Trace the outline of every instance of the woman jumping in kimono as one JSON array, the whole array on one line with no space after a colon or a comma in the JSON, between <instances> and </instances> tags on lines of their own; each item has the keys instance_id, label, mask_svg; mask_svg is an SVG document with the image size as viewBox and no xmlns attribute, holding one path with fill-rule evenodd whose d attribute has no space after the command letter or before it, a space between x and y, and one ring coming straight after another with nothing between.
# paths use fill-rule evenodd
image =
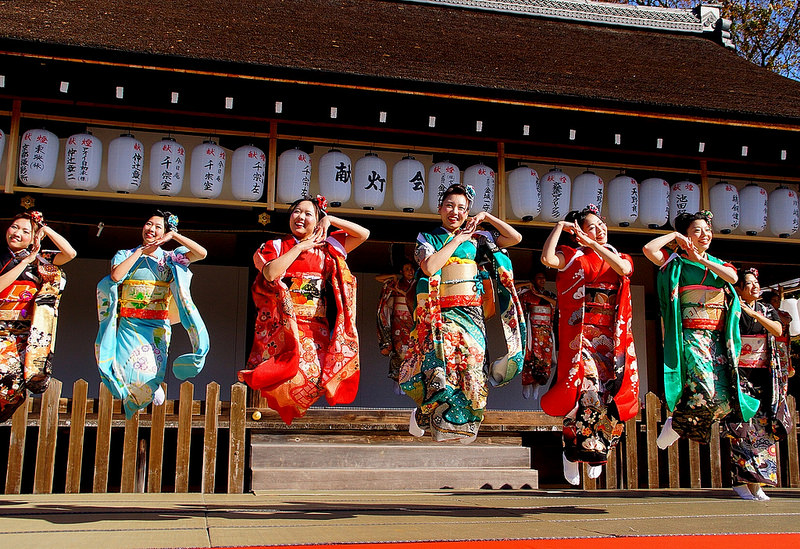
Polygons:
<instances>
[{"instance_id":1,"label":"woman jumping in kimono","mask_svg":"<svg viewBox=\"0 0 800 549\"><path fill-rule=\"evenodd\" d=\"M541 400L542 409L550 416L563 416L564 475L569 484L577 485L580 481L578 461L591 464L588 473L590 478L598 478L610 451L617 443L623 431L624 422L635 416L639 409L637 364L631 329L631 302L629 277L634 267L629 255L619 253L607 243L607 229L594 204L582 210L570 212L564 221L557 223L543 246L542 264L559 270L556 279L559 319L559 354L556 380ZM563 231L571 235L579 247L556 246Z\"/></svg>"},{"instance_id":2,"label":"woman jumping in kimono","mask_svg":"<svg viewBox=\"0 0 800 549\"><path fill-rule=\"evenodd\" d=\"M0 256L0 422L7 420L25 400L28 390L37 394L46 391L52 371L52 362L55 340L59 298L65 284L65 277L58 267L73 259L77 254L65 238L44 223L41 213L36 210L15 215L5 234L7 248ZM45 252L41 250L41 239L48 237L59 251Z\"/></svg>"},{"instance_id":3,"label":"woman jumping in kimono","mask_svg":"<svg viewBox=\"0 0 800 549\"><path fill-rule=\"evenodd\" d=\"M556 295L545 289L546 278L544 272L537 272L531 282L525 282L517 284L520 300L524 310L527 329L527 344L525 354L525 360L522 372L523 397L527 399L532 396L536 399L541 388L549 382L555 355L555 339L553 327L556 309Z\"/></svg>"},{"instance_id":4,"label":"woman jumping in kimono","mask_svg":"<svg viewBox=\"0 0 800 549\"><path fill-rule=\"evenodd\" d=\"M435 441L458 440L464 444L475 440L486 406L489 384L500 385L508 382L521 371L524 357L525 329L521 306L515 290L510 260L500 248L518 244L522 236L509 225L489 213L481 212L468 220L468 214L474 195L473 187L456 184L444 191L439 209L443 226L431 232L419 234L415 252L422 274L416 286L415 329L412 333L412 348L401 367L400 386L418 405L410 419L409 430L413 436L421 436L429 428ZM482 297L491 276L496 282L508 354L488 366ZM490 233L476 230L482 221L491 224L500 234L495 240ZM488 271L480 264L485 261L489 263Z\"/></svg>"},{"instance_id":5,"label":"woman jumping in kimono","mask_svg":"<svg viewBox=\"0 0 800 549\"><path fill-rule=\"evenodd\" d=\"M676 231L653 239L642 248L645 256L659 268L657 285L664 331L664 383L666 404L673 413L666 421L657 441L659 448L664 449L683 436L702 443L709 443L713 423L733 412L737 420L750 421L758 407L758 400L743 393L739 385L738 364L741 345L739 326L740 302L733 287L738 279L735 267L707 254L713 237L710 211L693 214L680 214L674 221ZM674 241L680 250L674 252L664 248Z\"/></svg>"},{"instance_id":6,"label":"woman jumping in kimono","mask_svg":"<svg viewBox=\"0 0 800 549\"><path fill-rule=\"evenodd\" d=\"M377 331L381 354L389 357L389 370L388 377L393 380L396 395L404 394L398 382L400 367L410 345L411 332L415 325L407 301L407 295L413 284L415 273L414 263L407 261L403 264L400 275L381 275L375 278L384 284L379 300L377 314Z\"/></svg>"},{"instance_id":7,"label":"woman jumping in kimono","mask_svg":"<svg viewBox=\"0 0 800 549\"><path fill-rule=\"evenodd\" d=\"M252 288L253 299L258 310L253 344L246 369L239 371L238 378L266 398L269 407L278 412L286 424L303 415L324 393L330 405L351 403L356 396L359 378L358 338L355 321L356 301L356 282L345 262L348 253L366 241L370 232L358 224L326 214L327 203L323 196L296 200L289 209L291 235L264 243L254 255L254 265L259 272ZM339 229L327 235L330 225Z\"/></svg>"},{"instance_id":8,"label":"woman jumping in kimono","mask_svg":"<svg viewBox=\"0 0 800 549\"><path fill-rule=\"evenodd\" d=\"M736 289L740 297L742 313L739 324L742 342L742 349L739 361L739 376L747 394L758 399L761 404L754 417L748 422L728 418L725 427L731 439L732 477L734 491L743 499L770 500L760 485L777 486L777 453L776 442L784 438L791 429L792 423L786 401L788 378L787 364L781 362L775 339L780 336L783 328L778 314L772 306L758 301L761 292L756 268L739 271Z\"/></svg>"},{"instance_id":9,"label":"woman jumping in kimono","mask_svg":"<svg viewBox=\"0 0 800 549\"><path fill-rule=\"evenodd\" d=\"M188 332L193 351L176 358L173 363L173 372L176 378L183 380L196 376L202 368L209 348L209 338L204 324L191 298L190 292L191 272L188 267L190 263L203 259L207 254L205 248L177 231L178 217L167 212L158 211L146 221L142 231L142 244L135 248L118 251L112 260L111 273L97 284L99 327L95 348L101 379L115 398L122 399L127 419L151 403L161 405L166 397L162 388L172 330L170 324L180 322ZM172 240L181 245L172 251L163 250L161 246Z\"/></svg>"}]
</instances>

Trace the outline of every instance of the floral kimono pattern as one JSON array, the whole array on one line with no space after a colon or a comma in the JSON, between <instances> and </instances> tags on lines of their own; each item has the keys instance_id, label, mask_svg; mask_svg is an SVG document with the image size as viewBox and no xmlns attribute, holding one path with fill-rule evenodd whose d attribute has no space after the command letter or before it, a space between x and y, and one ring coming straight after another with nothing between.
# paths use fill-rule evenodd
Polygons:
<instances>
[{"instance_id":1,"label":"floral kimono pattern","mask_svg":"<svg viewBox=\"0 0 800 549\"><path fill-rule=\"evenodd\" d=\"M50 262L57 252L42 252L34 263L26 267L18 279L0 293L0 422L7 420L26 399L27 391L38 394L46 391L51 375L60 295L66 282L63 272ZM19 263L23 256L9 251L0 257L0 272L7 272Z\"/></svg>"},{"instance_id":2,"label":"floral kimono pattern","mask_svg":"<svg viewBox=\"0 0 800 549\"><path fill-rule=\"evenodd\" d=\"M379 345L381 349L389 349L389 370L388 377L394 381L398 381L401 364L409 348L411 339L411 332L414 327L414 321L407 303L406 291L410 285L403 280L397 281L390 279L384 284L379 301L377 311L377 328Z\"/></svg>"},{"instance_id":3,"label":"floral kimono pattern","mask_svg":"<svg viewBox=\"0 0 800 549\"><path fill-rule=\"evenodd\" d=\"M523 385L546 385L550 377L555 355L555 338L553 330L553 324L555 313L554 307L547 301L534 295L532 290L525 288L518 294L525 313L527 332L527 343L521 380ZM545 294L555 299L555 295L545 290Z\"/></svg>"},{"instance_id":4,"label":"floral kimono pattern","mask_svg":"<svg viewBox=\"0 0 800 549\"><path fill-rule=\"evenodd\" d=\"M666 404L673 411L672 427L678 434L703 443L709 443L712 424L732 412L736 418L748 421L754 416L759 401L743 392L739 383L738 367L741 344L739 327L740 305L738 297L732 286L711 271L681 255L673 253L659 270L657 284L664 329L664 380ZM708 254L708 260L720 264L724 263Z\"/></svg>"},{"instance_id":5,"label":"floral kimono pattern","mask_svg":"<svg viewBox=\"0 0 800 549\"><path fill-rule=\"evenodd\" d=\"M739 376L745 393L758 399L760 403L759 409L749 423L734 419L726 421L726 432L731 438L732 484L757 483L777 486L778 476L776 441L783 439L791 429L792 422L786 402L788 371L786 363L782 362L774 337L759 323L748 315L742 314L740 322L742 345L739 367ZM756 302L754 309L773 321L779 321L779 316L772 306Z\"/></svg>"},{"instance_id":6,"label":"floral kimono pattern","mask_svg":"<svg viewBox=\"0 0 800 549\"><path fill-rule=\"evenodd\" d=\"M567 261L556 277L559 318L559 344L557 378L541 400L542 409L551 416L564 416L563 435L564 453L569 461L605 464L610 449L617 443L622 433L625 421L635 416L639 409L637 364L631 328L631 305L629 277L619 275L591 249L559 246L557 250ZM628 254L619 254L622 258L632 262Z\"/></svg>"},{"instance_id":7,"label":"floral kimono pattern","mask_svg":"<svg viewBox=\"0 0 800 549\"><path fill-rule=\"evenodd\" d=\"M246 368L239 372L238 379L263 394L270 408L278 412L284 422L289 426L295 418L301 417L324 394L330 405L351 403L357 395L359 379L359 346L356 328L356 281L345 262L344 231L332 232L323 246L302 252L287 270L283 278L270 282L260 273L264 266L293 247L297 241L292 235L266 243L254 254L254 263L259 272L252 288L253 299L258 310L253 344Z\"/></svg>"},{"instance_id":8,"label":"floral kimono pattern","mask_svg":"<svg viewBox=\"0 0 800 549\"><path fill-rule=\"evenodd\" d=\"M100 325L95 344L95 352L101 379L115 398L122 400L127 419L151 403L155 392L164 380L171 333L171 318L181 323L188 333L193 352L182 355L174 360L172 370L176 378L183 380L196 376L202 369L209 349L209 339L205 325L190 295L191 273L185 247L180 247L172 251L157 250L154 257L142 256L133 266L124 280L115 283L108 275L97 286L98 317ZM135 249L117 251L111 265L118 265L133 253Z\"/></svg>"},{"instance_id":9,"label":"floral kimono pattern","mask_svg":"<svg viewBox=\"0 0 800 549\"><path fill-rule=\"evenodd\" d=\"M524 359L525 339L525 324L521 307L514 285L512 268L508 256L497 247L489 233L478 232L477 237L463 243L457 248L445 267L452 264L477 265L485 259L489 262L489 269L480 266L474 279L458 281L472 284L472 295L443 296L442 287L455 281L442 280L442 271L419 279L416 287L415 328L412 334L411 349L401 367L400 386L417 404L415 415L417 426L430 430L435 441L457 440L467 443L475 439L486 407L489 385L504 385L521 371ZM489 366L486 354L486 339L482 306L483 282L490 279L497 283L499 310L509 353ZM415 254L420 261L443 247L454 236L442 227L431 233L420 233Z\"/></svg>"}]
</instances>

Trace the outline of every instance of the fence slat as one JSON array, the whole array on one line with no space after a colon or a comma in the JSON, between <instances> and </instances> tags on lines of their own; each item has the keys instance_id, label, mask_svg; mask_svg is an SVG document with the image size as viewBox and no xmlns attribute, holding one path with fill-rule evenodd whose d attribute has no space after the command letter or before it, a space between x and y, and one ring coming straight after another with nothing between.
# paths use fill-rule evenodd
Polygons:
<instances>
[{"instance_id":1,"label":"fence slat","mask_svg":"<svg viewBox=\"0 0 800 549\"><path fill-rule=\"evenodd\" d=\"M231 387L231 395L229 441L228 491L228 493L243 493L244 485L245 450L246 428L246 400L247 388L244 384L236 383Z\"/></svg>"},{"instance_id":2,"label":"fence slat","mask_svg":"<svg viewBox=\"0 0 800 549\"><path fill-rule=\"evenodd\" d=\"M139 440L137 456L136 477L136 493L144 493L146 484L147 472L147 441L143 438Z\"/></svg>"},{"instance_id":3,"label":"fence slat","mask_svg":"<svg viewBox=\"0 0 800 549\"><path fill-rule=\"evenodd\" d=\"M679 448L680 440L673 443L668 449L669 484L670 488L680 488L680 467Z\"/></svg>"},{"instance_id":4,"label":"fence slat","mask_svg":"<svg viewBox=\"0 0 800 549\"><path fill-rule=\"evenodd\" d=\"M194 387L191 382L186 381L181 384L180 390L179 413L176 458L175 493L184 493L188 492L189 482L189 467L190 455L192 411Z\"/></svg>"},{"instance_id":5,"label":"fence slat","mask_svg":"<svg viewBox=\"0 0 800 549\"><path fill-rule=\"evenodd\" d=\"M617 446L609 450L607 463L605 469L605 483L607 489L617 489Z\"/></svg>"},{"instance_id":6,"label":"fence slat","mask_svg":"<svg viewBox=\"0 0 800 549\"><path fill-rule=\"evenodd\" d=\"M650 391L646 396L647 461L648 479L648 488L652 489L659 488L658 448L656 442L658 431L658 423L661 417L661 403L657 396Z\"/></svg>"},{"instance_id":7,"label":"fence slat","mask_svg":"<svg viewBox=\"0 0 800 549\"><path fill-rule=\"evenodd\" d=\"M627 489L638 489L638 427L636 418L634 417L627 421L625 427L626 468L626 481L625 485Z\"/></svg>"},{"instance_id":8,"label":"fence slat","mask_svg":"<svg viewBox=\"0 0 800 549\"><path fill-rule=\"evenodd\" d=\"M788 452L789 482L789 487L796 488L800 487L800 460L798 454L797 418L796 403L795 398L791 395L786 398L791 418L792 427L787 437Z\"/></svg>"},{"instance_id":9,"label":"fence slat","mask_svg":"<svg viewBox=\"0 0 800 549\"><path fill-rule=\"evenodd\" d=\"M204 441L202 473L201 490L202 493L213 493L215 485L216 462L218 435L219 385L214 382L207 384L206 391Z\"/></svg>"},{"instance_id":10,"label":"fence slat","mask_svg":"<svg viewBox=\"0 0 800 549\"><path fill-rule=\"evenodd\" d=\"M133 416L125 422L123 447L122 452L122 466L120 488L121 493L134 493L136 485L137 448L140 414L138 410Z\"/></svg>"},{"instance_id":11,"label":"fence slat","mask_svg":"<svg viewBox=\"0 0 800 549\"><path fill-rule=\"evenodd\" d=\"M56 441L58 428L58 409L62 385L58 379L51 378L47 389L42 396L42 408L40 414L40 422L33 490L34 494L47 494L52 493L55 462Z\"/></svg>"},{"instance_id":12,"label":"fence slat","mask_svg":"<svg viewBox=\"0 0 800 549\"><path fill-rule=\"evenodd\" d=\"M720 426L719 422L715 422L712 426L711 438L709 446L710 456L711 484L713 488L722 488L722 482L721 455L720 430Z\"/></svg>"},{"instance_id":13,"label":"fence slat","mask_svg":"<svg viewBox=\"0 0 800 549\"><path fill-rule=\"evenodd\" d=\"M110 392L103 382L100 386L97 420L97 427L96 448L94 468L93 489L93 493L103 493L107 492L109 463L113 399Z\"/></svg>"},{"instance_id":14,"label":"fence slat","mask_svg":"<svg viewBox=\"0 0 800 549\"><path fill-rule=\"evenodd\" d=\"M690 484L691 488L701 488L701 474L700 451L700 446L698 442L693 440L689 440L689 458Z\"/></svg>"},{"instance_id":15,"label":"fence slat","mask_svg":"<svg viewBox=\"0 0 800 549\"><path fill-rule=\"evenodd\" d=\"M5 494L20 494L21 487L24 453L26 441L28 413L29 413L28 403L26 399L17 409L12 416L12 422L5 490Z\"/></svg>"},{"instance_id":16,"label":"fence slat","mask_svg":"<svg viewBox=\"0 0 800 549\"><path fill-rule=\"evenodd\" d=\"M72 407L70 419L70 429L66 476L65 487L65 493L80 493L80 485L84 443L86 412L87 406L88 384L84 379L78 379L73 385Z\"/></svg>"},{"instance_id":17,"label":"fence slat","mask_svg":"<svg viewBox=\"0 0 800 549\"><path fill-rule=\"evenodd\" d=\"M151 405L151 423L149 447L150 452L148 461L147 490L150 493L160 493L162 484L164 437L166 418L167 402L159 406ZM167 385L162 383L161 387L167 395Z\"/></svg>"},{"instance_id":18,"label":"fence slat","mask_svg":"<svg viewBox=\"0 0 800 549\"><path fill-rule=\"evenodd\" d=\"M589 478L588 473L589 467L590 467L588 463L582 463L581 466L582 471L583 489L586 490L597 490L597 479Z\"/></svg>"}]
</instances>

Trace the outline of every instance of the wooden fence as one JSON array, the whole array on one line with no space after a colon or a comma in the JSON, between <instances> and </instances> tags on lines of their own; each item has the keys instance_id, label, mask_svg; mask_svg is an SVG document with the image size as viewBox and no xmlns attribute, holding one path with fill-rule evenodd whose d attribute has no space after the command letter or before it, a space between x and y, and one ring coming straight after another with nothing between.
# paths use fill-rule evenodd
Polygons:
<instances>
[{"instance_id":1,"label":"wooden fence","mask_svg":"<svg viewBox=\"0 0 800 549\"><path fill-rule=\"evenodd\" d=\"M181 384L179 400L148 408L126 421L121 406L101 383L99 399L87 399L88 383L82 379L75 382L71 399L61 398L62 384L54 378L46 392L18 409L10 421L5 494L20 494L24 487L34 493L108 492L110 473L119 480L119 492L192 491L242 493L245 489L247 431L253 429L275 432L324 433L329 441L335 433L345 434L382 432L407 438L408 410L381 410L314 409L287 428L270 409L258 409L260 420L251 419L255 410L246 408L247 388L239 382L231 387L231 402L220 402L218 383L208 384L204 401L193 400L194 387L189 381ZM664 406L655 394L647 393L642 413L627 422L625 432L618 446L611 453L604 474L595 481L584 475L586 489L682 488L721 487L729 455L717 424L710 445L681 440L666 451L657 450L656 437L666 416ZM560 430L561 420L535 411L488 411L480 431L482 436L523 435L530 441L536 462L536 433ZM797 414L793 397L788 398L794 426L787 439L779 444L779 475L782 486L800 487L800 464L798 460ZM91 485L81 474L85 469L93 472ZM227 461L218 463L218 454L227 455ZM190 483L190 467L196 481ZM111 457L121 455L121 463ZM28 439L37 436L35 445ZM174 471L174 477L163 478Z\"/></svg>"}]
</instances>

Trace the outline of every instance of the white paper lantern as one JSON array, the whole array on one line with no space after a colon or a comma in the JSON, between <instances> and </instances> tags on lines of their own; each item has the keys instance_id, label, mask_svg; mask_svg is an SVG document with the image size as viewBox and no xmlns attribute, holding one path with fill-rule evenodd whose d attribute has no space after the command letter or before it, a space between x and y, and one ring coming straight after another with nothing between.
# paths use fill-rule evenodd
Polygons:
<instances>
[{"instance_id":1,"label":"white paper lantern","mask_svg":"<svg viewBox=\"0 0 800 549\"><path fill-rule=\"evenodd\" d=\"M787 298L782 301L779 308L784 311L790 314L791 318L791 322L789 326L789 332L792 337L800 335L800 311L798 308L798 300L794 298Z\"/></svg>"},{"instance_id":2,"label":"white paper lantern","mask_svg":"<svg viewBox=\"0 0 800 549\"><path fill-rule=\"evenodd\" d=\"M102 161L102 142L88 132L74 135L67 138L64 153L64 171L65 181L68 187L80 190L91 190L97 187L100 180Z\"/></svg>"},{"instance_id":3,"label":"white paper lantern","mask_svg":"<svg viewBox=\"0 0 800 549\"><path fill-rule=\"evenodd\" d=\"M2 159L4 151L6 139L5 134L0 128L0 163L2 163Z\"/></svg>"},{"instance_id":4,"label":"white paper lantern","mask_svg":"<svg viewBox=\"0 0 800 549\"><path fill-rule=\"evenodd\" d=\"M784 186L780 186L769 194L768 205L768 221L769 229L771 233L782 238L787 238L797 232L800 221L800 215L797 192Z\"/></svg>"},{"instance_id":5,"label":"white paper lantern","mask_svg":"<svg viewBox=\"0 0 800 549\"><path fill-rule=\"evenodd\" d=\"M570 210L582 210L590 204L596 205L601 213L603 207L604 183L601 177L594 173L587 170L575 178L572 183L571 196L571 203Z\"/></svg>"},{"instance_id":6,"label":"white paper lantern","mask_svg":"<svg viewBox=\"0 0 800 549\"><path fill-rule=\"evenodd\" d=\"M180 193L183 184L186 159L184 147L174 139L167 137L153 144L150 151L150 167L149 171L150 187L153 193L164 196L174 196Z\"/></svg>"},{"instance_id":7,"label":"white paper lantern","mask_svg":"<svg viewBox=\"0 0 800 549\"><path fill-rule=\"evenodd\" d=\"M696 183L689 181L681 181L672 185L670 192L670 223L674 228L675 219L679 214L686 213L694 214L700 210L700 187Z\"/></svg>"},{"instance_id":8,"label":"white paper lantern","mask_svg":"<svg viewBox=\"0 0 800 549\"><path fill-rule=\"evenodd\" d=\"M140 187L144 160L144 148L142 143L129 134L123 134L110 142L108 149L108 155L107 176L109 187L116 192L125 193L135 192Z\"/></svg>"},{"instance_id":9,"label":"white paper lantern","mask_svg":"<svg viewBox=\"0 0 800 549\"><path fill-rule=\"evenodd\" d=\"M754 183L746 185L739 193L740 199L740 229L748 235L753 236L764 231L767 225L768 203L768 195L766 190Z\"/></svg>"},{"instance_id":10,"label":"white paper lantern","mask_svg":"<svg viewBox=\"0 0 800 549\"><path fill-rule=\"evenodd\" d=\"M723 234L728 234L739 226L740 216L740 211L739 194L737 188L733 185L725 181L721 181L709 189L709 203L711 211L714 216L712 222L713 228Z\"/></svg>"},{"instance_id":11,"label":"white paper lantern","mask_svg":"<svg viewBox=\"0 0 800 549\"><path fill-rule=\"evenodd\" d=\"M442 161L432 165L428 173L428 186L429 190L428 197L428 206L431 212L438 212L439 207L444 191L452 185L460 183L460 169L455 165L448 161Z\"/></svg>"},{"instance_id":12,"label":"white paper lantern","mask_svg":"<svg viewBox=\"0 0 800 549\"><path fill-rule=\"evenodd\" d=\"M562 220L569 211L571 191L571 181L570 176L555 168L540 178L542 205L541 220L549 222L554 222Z\"/></svg>"},{"instance_id":13,"label":"white paper lantern","mask_svg":"<svg viewBox=\"0 0 800 549\"><path fill-rule=\"evenodd\" d=\"M532 168L522 165L508 173L507 179L512 210L515 216L524 221L531 221L540 213L541 207L541 199L538 173Z\"/></svg>"},{"instance_id":14,"label":"white paper lantern","mask_svg":"<svg viewBox=\"0 0 800 549\"><path fill-rule=\"evenodd\" d=\"M396 207L402 209L402 211L410 213L421 207L424 203L425 181L424 177L425 169L423 163L417 160L412 156L406 156L394 165L392 176L393 200Z\"/></svg>"},{"instance_id":15,"label":"white paper lantern","mask_svg":"<svg viewBox=\"0 0 800 549\"><path fill-rule=\"evenodd\" d=\"M356 204L366 210L371 210L382 205L385 200L387 172L387 166L385 162L374 153L367 153L364 157L360 158L356 163L354 171L354 199Z\"/></svg>"},{"instance_id":16,"label":"white paper lantern","mask_svg":"<svg viewBox=\"0 0 800 549\"><path fill-rule=\"evenodd\" d=\"M650 228L659 228L666 224L669 218L670 208L670 186L666 180L659 178L648 178L641 182L640 189L639 220Z\"/></svg>"},{"instance_id":17,"label":"white paper lantern","mask_svg":"<svg viewBox=\"0 0 800 549\"><path fill-rule=\"evenodd\" d=\"M207 140L194 147L192 152L190 168L190 191L196 198L216 198L221 193L224 179L226 164L226 151L212 140Z\"/></svg>"},{"instance_id":18,"label":"white paper lantern","mask_svg":"<svg viewBox=\"0 0 800 549\"><path fill-rule=\"evenodd\" d=\"M54 181L58 157L59 144L58 137L52 132L42 129L35 129L24 132L20 145L19 166L18 171L19 179L23 184L36 187L49 187Z\"/></svg>"},{"instance_id":19,"label":"white paper lantern","mask_svg":"<svg viewBox=\"0 0 800 549\"><path fill-rule=\"evenodd\" d=\"M608 187L609 219L609 223L617 225L621 227L626 227L633 223L638 219L639 211L639 183L633 178L624 174L620 174L610 181Z\"/></svg>"},{"instance_id":20,"label":"white paper lantern","mask_svg":"<svg viewBox=\"0 0 800 549\"><path fill-rule=\"evenodd\" d=\"M331 149L320 158L319 165L319 182L321 194L326 197L331 207L340 207L342 204L350 199L352 190L352 164L349 156L337 149Z\"/></svg>"},{"instance_id":21,"label":"white paper lantern","mask_svg":"<svg viewBox=\"0 0 800 549\"><path fill-rule=\"evenodd\" d=\"M495 186L495 171L482 163L479 163L466 169L464 173L464 186L471 185L475 190L475 197L470 209L470 214L475 215L481 211L488 212L492 212L494 198Z\"/></svg>"},{"instance_id":22,"label":"white paper lantern","mask_svg":"<svg viewBox=\"0 0 800 549\"><path fill-rule=\"evenodd\" d=\"M305 152L297 148L285 150L278 158L277 165L277 202L290 204L301 198L310 196L309 191L312 170L310 156Z\"/></svg>"},{"instance_id":23,"label":"white paper lantern","mask_svg":"<svg viewBox=\"0 0 800 549\"><path fill-rule=\"evenodd\" d=\"M252 145L244 145L235 150L232 158L231 175L232 193L237 200L248 201L257 201L263 196L266 168L266 154L260 149Z\"/></svg>"}]
</instances>

